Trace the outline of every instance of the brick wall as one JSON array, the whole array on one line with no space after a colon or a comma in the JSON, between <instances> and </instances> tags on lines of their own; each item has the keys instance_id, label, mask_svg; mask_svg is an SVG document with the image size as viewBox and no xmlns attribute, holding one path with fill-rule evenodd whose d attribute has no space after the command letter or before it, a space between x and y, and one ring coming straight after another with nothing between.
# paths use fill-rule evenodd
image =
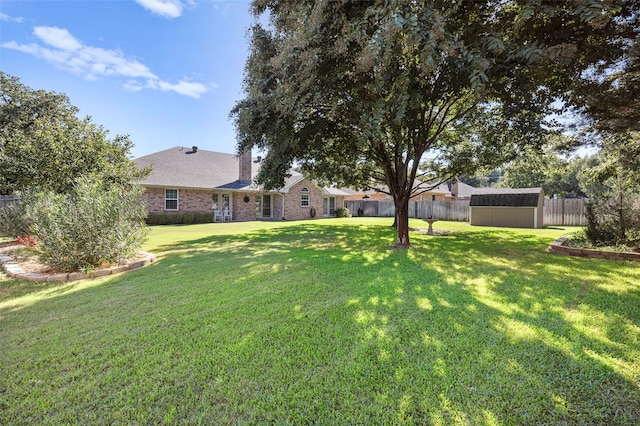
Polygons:
<instances>
[{"instance_id":1,"label":"brick wall","mask_svg":"<svg viewBox=\"0 0 640 426\"><path fill-rule=\"evenodd\" d=\"M292 187L288 193L284 195L284 212L283 208L283 194L271 194L272 204L272 218L280 221L283 217L287 220L298 220L311 219L311 207L315 208L316 214L315 218L323 218L323 194L322 189L306 179ZM178 198L179 211L165 211L165 195L164 188L146 188L144 196L148 212L155 213L173 212L177 213L192 212L212 212L212 190L195 190L179 189ZM232 194L231 199L232 221L245 221L256 220L256 193L237 192ZM302 188L308 188L309 207L302 207ZM343 207L343 197L336 197L336 208ZM249 196L249 202L244 201L245 196Z\"/></svg>"},{"instance_id":2,"label":"brick wall","mask_svg":"<svg viewBox=\"0 0 640 426\"><path fill-rule=\"evenodd\" d=\"M175 211L169 211L165 210L165 188L146 188L144 195L144 199L147 206L147 211L154 213L174 212L178 213L189 212L212 212L212 192L205 190L196 190L178 189L178 204L179 210Z\"/></svg>"},{"instance_id":3,"label":"brick wall","mask_svg":"<svg viewBox=\"0 0 640 426\"><path fill-rule=\"evenodd\" d=\"M283 196L279 194L272 194L272 216L274 220L282 220L283 216L284 216L283 207Z\"/></svg>"},{"instance_id":4,"label":"brick wall","mask_svg":"<svg viewBox=\"0 0 640 426\"><path fill-rule=\"evenodd\" d=\"M255 194L251 193L241 193L237 192L232 194L232 220L241 221L256 220L256 209ZM249 197L249 201L245 203L244 198L245 196Z\"/></svg>"},{"instance_id":5,"label":"brick wall","mask_svg":"<svg viewBox=\"0 0 640 426\"><path fill-rule=\"evenodd\" d=\"M315 218L322 218L323 200L323 194L322 190L306 178L292 187L286 195L285 193L285 205L284 218L288 220L295 220L312 219L310 213L311 207L315 208L316 214ZM309 207L302 207L302 189L306 187L309 191Z\"/></svg>"}]
</instances>

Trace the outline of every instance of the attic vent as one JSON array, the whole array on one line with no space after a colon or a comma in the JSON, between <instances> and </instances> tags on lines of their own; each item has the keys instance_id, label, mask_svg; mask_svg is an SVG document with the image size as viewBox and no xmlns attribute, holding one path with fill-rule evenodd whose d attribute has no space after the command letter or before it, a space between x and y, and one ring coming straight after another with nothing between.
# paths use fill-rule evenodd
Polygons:
<instances>
[{"instance_id":1,"label":"attic vent","mask_svg":"<svg viewBox=\"0 0 640 426\"><path fill-rule=\"evenodd\" d=\"M197 152L198 148L197 146L192 146L192 152L195 153Z\"/></svg>"}]
</instances>

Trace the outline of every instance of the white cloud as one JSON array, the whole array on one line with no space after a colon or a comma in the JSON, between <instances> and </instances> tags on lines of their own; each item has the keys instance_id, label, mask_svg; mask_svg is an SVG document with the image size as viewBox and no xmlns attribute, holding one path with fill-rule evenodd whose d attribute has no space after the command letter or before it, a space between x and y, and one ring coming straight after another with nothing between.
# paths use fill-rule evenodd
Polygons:
<instances>
[{"instance_id":1,"label":"white cloud","mask_svg":"<svg viewBox=\"0 0 640 426\"><path fill-rule=\"evenodd\" d=\"M170 83L158 80L148 80L148 87L164 91L173 91L179 94L195 98L198 98L209 90L204 84L200 83L196 83L184 80L182 80L176 84L170 84Z\"/></svg>"},{"instance_id":2,"label":"white cloud","mask_svg":"<svg viewBox=\"0 0 640 426\"><path fill-rule=\"evenodd\" d=\"M80 42L76 39L65 29L54 27L34 27L34 35L47 44L51 46L59 49L72 51L80 49L82 46Z\"/></svg>"},{"instance_id":3,"label":"white cloud","mask_svg":"<svg viewBox=\"0 0 640 426\"><path fill-rule=\"evenodd\" d=\"M164 17L171 18L176 18L181 16L183 8L183 3L179 0L136 0L140 5L151 12Z\"/></svg>"},{"instance_id":4,"label":"white cloud","mask_svg":"<svg viewBox=\"0 0 640 426\"><path fill-rule=\"evenodd\" d=\"M20 51L42 59L59 68L81 76L88 80L96 80L102 78L127 79L120 86L126 90L133 91L139 91L145 88L157 90L174 92L181 95L198 98L216 86L193 82L183 79L175 84L162 80L157 76L145 65L135 59L126 57L123 52L84 45L65 29L54 27L36 27L33 32L45 45L33 43L29 44L20 44L14 41L3 42L0 47Z\"/></svg>"},{"instance_id":5,"label":"white cloud","mask_svg":"<svg viewBox=\"0 0 640 426\"><path fill-rule=\"evenodd\" d=\"M20 23L24 22L24 18L20 17L12 17L1 12L0 13L0 21L10 21Z\"/></svg>"}]
</instances>

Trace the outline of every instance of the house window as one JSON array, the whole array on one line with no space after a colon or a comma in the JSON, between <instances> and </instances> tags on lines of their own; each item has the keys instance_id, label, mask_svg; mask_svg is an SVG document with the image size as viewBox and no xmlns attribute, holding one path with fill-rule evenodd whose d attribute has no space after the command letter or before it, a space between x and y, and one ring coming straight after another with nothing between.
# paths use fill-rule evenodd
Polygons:
<instances>
[{"instance_id":1,"label":"house window","mask_svg":"<svg viewBox=\"0 0 640 426\"><path fill-rule=\"evenodd\" d=\"M178 190L176 189L165 189L165 210L178 210Z\"/></svg>"},{"instance_id":2,"label":"house window","mask_svg":"<svg viewBox=\"0 0 640 426\"><path fill-rule=\"evenodd\" d=\"M309 189L305 187L301 189L301 206L304 207L309 207L310 203Z\"/></svg>"},{"instance_id":3,"label":"house window","mask_svg":"<svg viewBox=\"0 0 640 426\"><path fill-rule=\"evenodd\" d=\"M230 195L227 193L212 193L212 210L230 211Z\"/></svg>"}]
</instances>

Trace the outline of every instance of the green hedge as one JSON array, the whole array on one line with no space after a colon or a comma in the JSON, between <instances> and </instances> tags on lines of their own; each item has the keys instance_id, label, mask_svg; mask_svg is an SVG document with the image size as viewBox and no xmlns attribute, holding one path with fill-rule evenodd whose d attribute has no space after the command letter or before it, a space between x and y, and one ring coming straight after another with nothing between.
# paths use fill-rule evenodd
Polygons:
<instances>
[{"instance_id":1,"label":"green hedge","mask_svg":"<svg viewBox=\"0 0 640 426\"><path fill-rule=\"evenodd\" d=\"M213 212L186 212L184 213L148 213L145 220L147 224L151 226L155 225L178 224L196 224L209 223L213 222Z\"/></svg>"}]
</instances>

